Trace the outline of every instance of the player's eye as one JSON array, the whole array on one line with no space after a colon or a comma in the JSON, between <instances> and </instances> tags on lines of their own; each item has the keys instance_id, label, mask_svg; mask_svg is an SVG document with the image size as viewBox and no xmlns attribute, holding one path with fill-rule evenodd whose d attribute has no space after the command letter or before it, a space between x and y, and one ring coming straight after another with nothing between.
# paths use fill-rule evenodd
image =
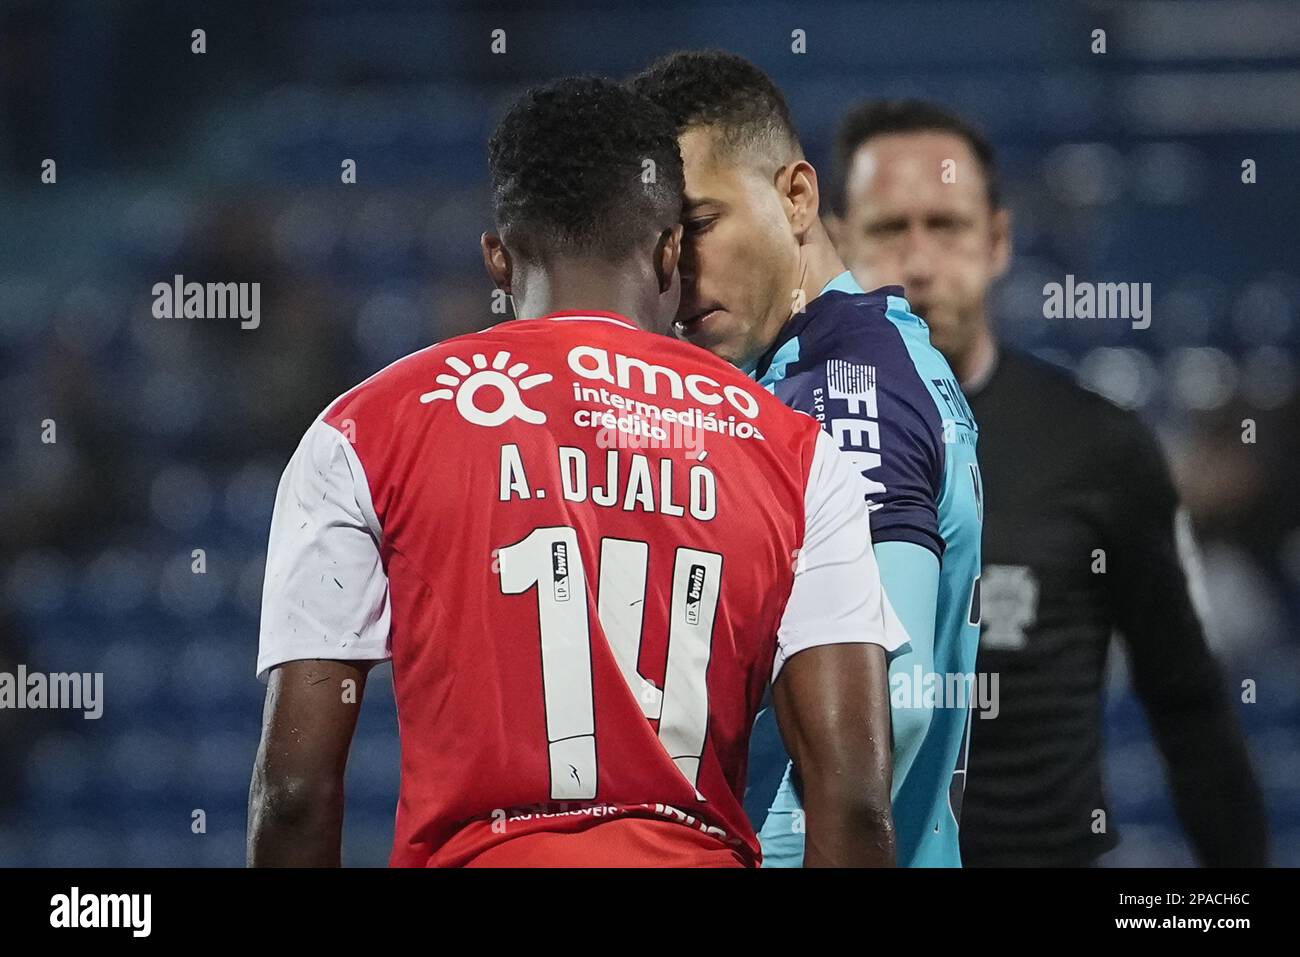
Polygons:
<instances>
[{"instance_id":1,"label":"player's eye","mask_svg":"<svg viewBox=\"0 0 1300 957\"><path fill-rule=\"evenodd\" d=\"M931 228L937 231L947 233L956 233L961 231L969 225L969 221L958 217L947 216L933 218L929 224Z\"/></svg>"},{"instance_id":2,"label":"player's eye","mask_svg":"<svg viewBox=\"0 0 1300 957\"><path fill-rule=\"evenodd\" d=\"M886 238L901 235L906 229L906 222L901 220L883 221L868 224L866 231L866 235L876 238Z\"/></svg>"},{"instance_id":3,"label":"player's eye","mask_svg":"<svg viewBox=\"0 0 1300 957\"><path fill-rule=\"evenodd\" d=\"M717 220L717 216L706 216L689 219L684 222L685 232L691 235L696 235L708 229Z\"/></svg>"}]
</instances>

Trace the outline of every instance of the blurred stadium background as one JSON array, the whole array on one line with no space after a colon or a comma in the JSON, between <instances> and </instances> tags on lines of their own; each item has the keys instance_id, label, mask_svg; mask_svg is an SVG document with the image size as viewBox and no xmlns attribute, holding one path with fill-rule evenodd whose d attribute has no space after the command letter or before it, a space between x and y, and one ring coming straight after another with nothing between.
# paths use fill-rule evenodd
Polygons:
<instances>
[{"instance_id":1,"label":"blurred stadium background","mask_svg":"<svg viewBox=\"0 0 1300 957\"><path fill-rule=\"evenodd\" d=\"M97 723L70 712L0 711L0 865L241 865L247 795L264 689L253 677L266 534L278 475L306 426L333 396L409 350L495 322L476 243L488 221L484 141L509 99L529 83L579 71L626 75L671 48L721 46L755 59L786 89L812 157L826 172L834 126L847 106L867 94L933 97L982 123L999 147L1017 230L1017 254L995 310L1004 336L1073 369L1092 387L1141 412L1163 438L1202 544L1201 585L1214 647L1231 681L1257 680L1259 703L1241 709L1270 812L1276 862L1300 866L1300 381L1300 255L1300 18L1291 2L965 3L961 2L558 4L430 4L391 0L208 4L87 0L73 3L0 2L0 407L5 468L0 473L0 670L103 671L107 711ZM1106 864L1191 865L1152 743L1117 651L1107 706L1107 789L1123 842ZM388 669L372 678L350 766L345 862L375 866L388 859L399 753ZM1072 274L1154 284L1153 326L1137 332L1126 322L1042 319L1042 286ZM150 287L179 273L192 280L261 282L261 327L243 331L236 320L155 320ZM58 185L40 185L40 162L57 159ZM358 161L358 184L340 184L342 159ZM807 30L808 54L790 53L791 30ZM1107 30L1108 53L1090 54L1090 32ZM488 52L494 28L507 30L507 54ZM207 30L207 54L189 52L193 28ZM40 443L42 420L57 421L57 444ZM1258 184L1240 182L1244 158L1257 161ZM207 574L190 573L194 548L206 550ZM1258 443L1241 442L1245 418L1257 421ZM191 833L194 810L206 812L206 834Z\"/></svg>"}]
</instances>

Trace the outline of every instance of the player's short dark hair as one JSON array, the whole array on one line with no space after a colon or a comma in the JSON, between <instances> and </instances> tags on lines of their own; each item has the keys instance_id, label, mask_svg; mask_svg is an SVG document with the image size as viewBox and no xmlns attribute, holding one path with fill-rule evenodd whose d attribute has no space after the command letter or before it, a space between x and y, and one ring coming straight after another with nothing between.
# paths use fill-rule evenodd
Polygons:
<instances>
[{"instance_id":1,"label":"player's short dark hair","mask_svg":"<svg viewBox=\"0 0 1300 957\"><path fill-rule=\"evenodd\" d=\"M613 262L626 258L644 238L681 221L684 180L675 127L669 115L649 99L612 80L585 76L566 78L528 90L511 107L490 138L488 151L495 221L505 241L516 254L538 262L554 254L599 255Z\"/></svg>"},{"instance_id":2,"label":"player's short dark hair","mask_svg":"<svg viewBox=\"0 0 1300 957\"><path fill-rule=\"evenodd\" d=\"M981 169L990 206L995 209L1001 206L1001 193L993 147L988 139L977 127L935 103L913 99L886 100L874 99L857 104L841 122L836 139L831 195L832 208L842 216L847 203L846 184L855 152L870 139L883 135L928 132L950 133L963 139L971 149Z\"/></svg>"},{"instance_id":3,"label":"player's short dark hair","mask_svg":"<svg viewBox=\"0 0 1300 957\"><path fill-rule=\"evenodd\" d=\"M784 95L764 72L745 58L722 50L680 51L662 57L628 82L634 89L652 99L671 114L680 132L696 127L713 127L720 136L719 145L726 151L754 150L783 162L792 157L802 157L802 148Z\"/></svg>"}]
</instances>

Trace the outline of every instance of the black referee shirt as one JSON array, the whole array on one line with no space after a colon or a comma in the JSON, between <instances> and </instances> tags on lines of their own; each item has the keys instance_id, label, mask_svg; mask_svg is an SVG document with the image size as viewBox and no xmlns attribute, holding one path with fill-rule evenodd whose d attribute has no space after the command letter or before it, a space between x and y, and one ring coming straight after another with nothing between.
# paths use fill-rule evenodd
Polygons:
<instances>
[{"instance_id":1,"label":"black referee shirt","mask_svg":"<svg viewBox=\"0 0 1300 957\"><path fill-rule=\"evenodd\" d=\"M1000 714L992 720L974 716L960 834L965 866L1067 866L1088 864L1119 840L1103 796L1101 754L1103 686L1109 641L1115 631L1127 645L1133 681L1164 759L1180 818L1204 864L1248 866L1265 862L1266 828L1262 802L1225 684L1191 604L1174 540L1176 496L1156 440L1135 416L1076 384L1067 372L1005 347L991 376L980 390L967 394L980 429L979 455L985 491L980 672L998 672Z\"/></svg>"}]
</instances>

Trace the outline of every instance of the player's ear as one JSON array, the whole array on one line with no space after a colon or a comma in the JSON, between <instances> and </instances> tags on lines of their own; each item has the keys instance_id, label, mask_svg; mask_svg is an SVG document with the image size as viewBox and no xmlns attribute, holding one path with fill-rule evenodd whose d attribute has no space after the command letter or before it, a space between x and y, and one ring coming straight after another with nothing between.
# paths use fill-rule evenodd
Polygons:
<instances>
[{"instance_id":1,"label":"player's ear","mask_svg":"<svg viewBox=\"0 0 1300 957\"><path fill-rule=\"evenodd\" d=\"M681 223L677 223L661 233L656 245L654 255L654 266L660 294L668 292L672 288L674 275L677 270L681 255L684 227Z\"/></svg>"},{"instance_id":2,"label":"player's ear","mask_svg":"<svg viewBox=\"0 0 1300 957\"><path fill-rule=\"evenodd\" d=\"M1013 239L1010 209L1001 207L995 210L991 218L991 236L992 274L994 278L1002 276L1008 269L1012 253Z\"/></svg>"},{"instance_id":3,"label":"player's ear","mask_svg":"<svg viewBox=\"0 0 1300 957\"><path fill-rule=\"evenodd\" d=\"M787 216L796 239L802 240L818 220L820 201L818 178L815 168L804 159L799 159L778 171L776 185L784 203Z\"/></svg>"},{"instance_id":4,"label":"player's ear","mask_svg":"<svg viewBox=\"0 0 1300 957\"><path fill-rule=\"evenodd\" d=\"M502 290L508 295L512 295L511 285L513 274L513 262L508 250L499 236L490 232L484 232L481 236L480 243L486 270L496 287Z\"/></svg>"}]
</instances>

